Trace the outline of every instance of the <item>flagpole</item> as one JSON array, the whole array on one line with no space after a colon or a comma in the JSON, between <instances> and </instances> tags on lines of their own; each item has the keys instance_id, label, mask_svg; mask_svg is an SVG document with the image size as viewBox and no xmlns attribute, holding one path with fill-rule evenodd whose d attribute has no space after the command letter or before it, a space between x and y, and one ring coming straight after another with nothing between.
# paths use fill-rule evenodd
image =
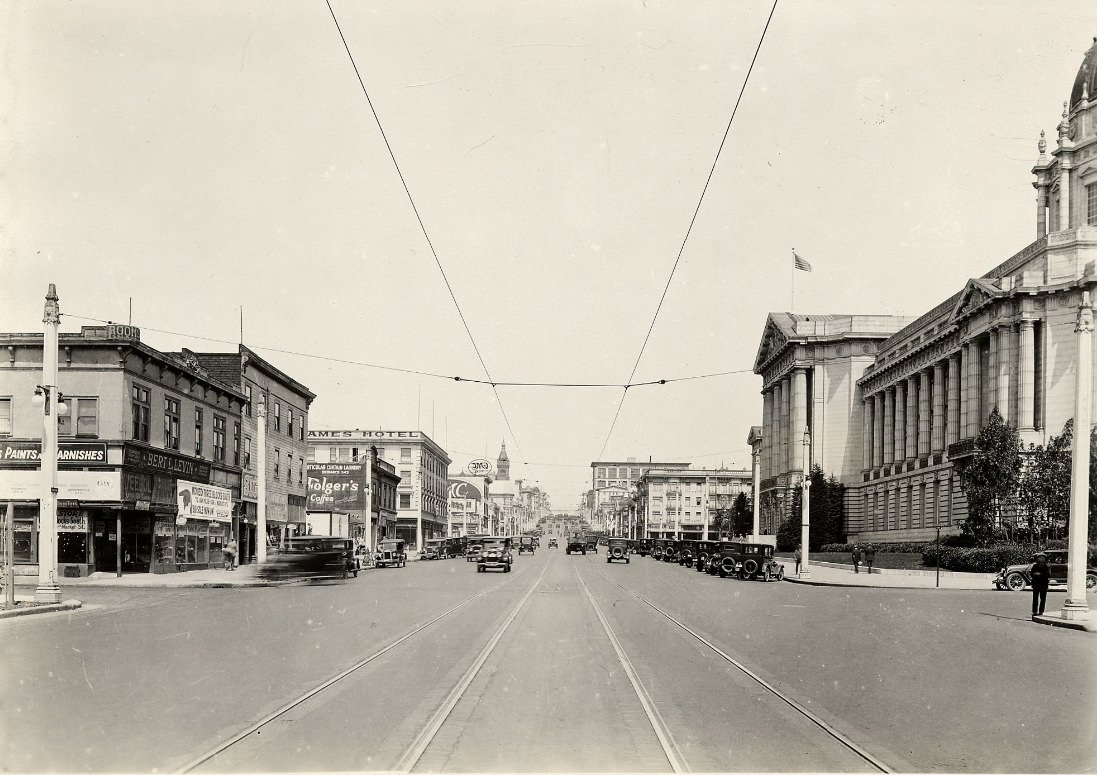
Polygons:
<instances>
[{"instance_id":1,"label":"flagpole","mask_svg":"<svg viewBox=\"0 0 1097 775\"><path fill-rule=\"evenodd\" d=\"M790 274L791 287L790 296L790 313L794 312L795 296L795 251L793 247L793 260L791 267Z\"/></svg>"}]
</instances>

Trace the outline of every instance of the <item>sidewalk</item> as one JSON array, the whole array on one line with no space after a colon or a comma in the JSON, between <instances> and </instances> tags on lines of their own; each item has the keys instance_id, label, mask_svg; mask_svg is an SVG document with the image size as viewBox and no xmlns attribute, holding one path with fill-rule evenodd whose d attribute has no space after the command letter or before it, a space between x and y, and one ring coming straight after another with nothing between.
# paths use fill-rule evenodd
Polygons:
<instances>
[{"instance_id":1,"label":"sidewalk","mask_svg":"<svg viewBox=\"0 0 1097 775\"><path fill-rule=\"evenodd\" d=\"M795 583L823 586L926 589L938 588L938 577L936 571L930 570L873 568L870 574L865 566L861 566L859 573L855 573L852 564L810 563L810 579L797 578L794 572L795 562L793 558L777 555L776 559L785 565L785 580ZM995 591L993 583L996 573L965 573L950 571L941 571L939 575L939 588Z\"/></svg>"}]
</instances>

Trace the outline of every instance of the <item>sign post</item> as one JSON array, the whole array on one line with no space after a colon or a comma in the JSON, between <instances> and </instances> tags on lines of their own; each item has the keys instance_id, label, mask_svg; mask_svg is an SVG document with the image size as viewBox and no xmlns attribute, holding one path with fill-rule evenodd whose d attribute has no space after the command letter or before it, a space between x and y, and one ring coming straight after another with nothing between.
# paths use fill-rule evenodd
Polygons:
<instances>
[{"instance_id":1,"label":"sign post","mask_svg":"<svg viewBox=\"0 0 1097 775\"><path fill-rule=\"evenodd\" d=\"M14 543L13 539L14 527L14 510L13 503L9 501L6 509L4 525L4 607L8 609L14 608L15 604L14 583Z\"/></svg>"}]
</instances>

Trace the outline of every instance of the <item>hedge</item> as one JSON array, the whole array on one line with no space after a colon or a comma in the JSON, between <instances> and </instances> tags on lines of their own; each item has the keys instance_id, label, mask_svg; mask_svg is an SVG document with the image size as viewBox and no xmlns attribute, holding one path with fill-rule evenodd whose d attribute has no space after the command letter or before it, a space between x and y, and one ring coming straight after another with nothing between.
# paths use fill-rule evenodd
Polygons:
<instances>
[{"instance_id":1,"label":"hedge","mask_svg":"<svg viewBox=\"0 0 1097 775\"><path fill-rule=\"evenodd\" d=\"M988 547L949 546L943 540L940 549L940 567L945 570L988 573L995 572L1008 565L1029 563L1038 547L1031 544L999 544ZM860 544L862 551L871 546L879 553L921 553L924 567L936 567L938 563L938 546L932 542L904 542L883 544ZM847 553L852 551L853 544L826 544L819 549L823 552ZM1043 548L1066 548L1065 541L1053 541ZM1089 544L1089 558L1097 557L1097 544Z\"/></svg>"}]
</instances>

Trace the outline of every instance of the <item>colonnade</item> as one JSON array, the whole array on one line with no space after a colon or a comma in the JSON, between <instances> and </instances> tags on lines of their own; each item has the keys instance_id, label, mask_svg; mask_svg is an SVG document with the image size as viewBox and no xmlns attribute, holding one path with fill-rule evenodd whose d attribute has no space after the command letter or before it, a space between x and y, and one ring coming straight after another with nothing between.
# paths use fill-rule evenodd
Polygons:
<instances>
[{"instance_id":1,"label":"colonnade","mask_svg":"<svg viewBox=\"0 0 1097 775\"><path fill-rule=\"evenodd\" d=\"M804 463L803 441L808 419L808 367L794 367L790 372L763 391L763 425L765 429L761 444L761 477L766 478L789 472L803 473Z\"/></svg>"}]
</instances>

